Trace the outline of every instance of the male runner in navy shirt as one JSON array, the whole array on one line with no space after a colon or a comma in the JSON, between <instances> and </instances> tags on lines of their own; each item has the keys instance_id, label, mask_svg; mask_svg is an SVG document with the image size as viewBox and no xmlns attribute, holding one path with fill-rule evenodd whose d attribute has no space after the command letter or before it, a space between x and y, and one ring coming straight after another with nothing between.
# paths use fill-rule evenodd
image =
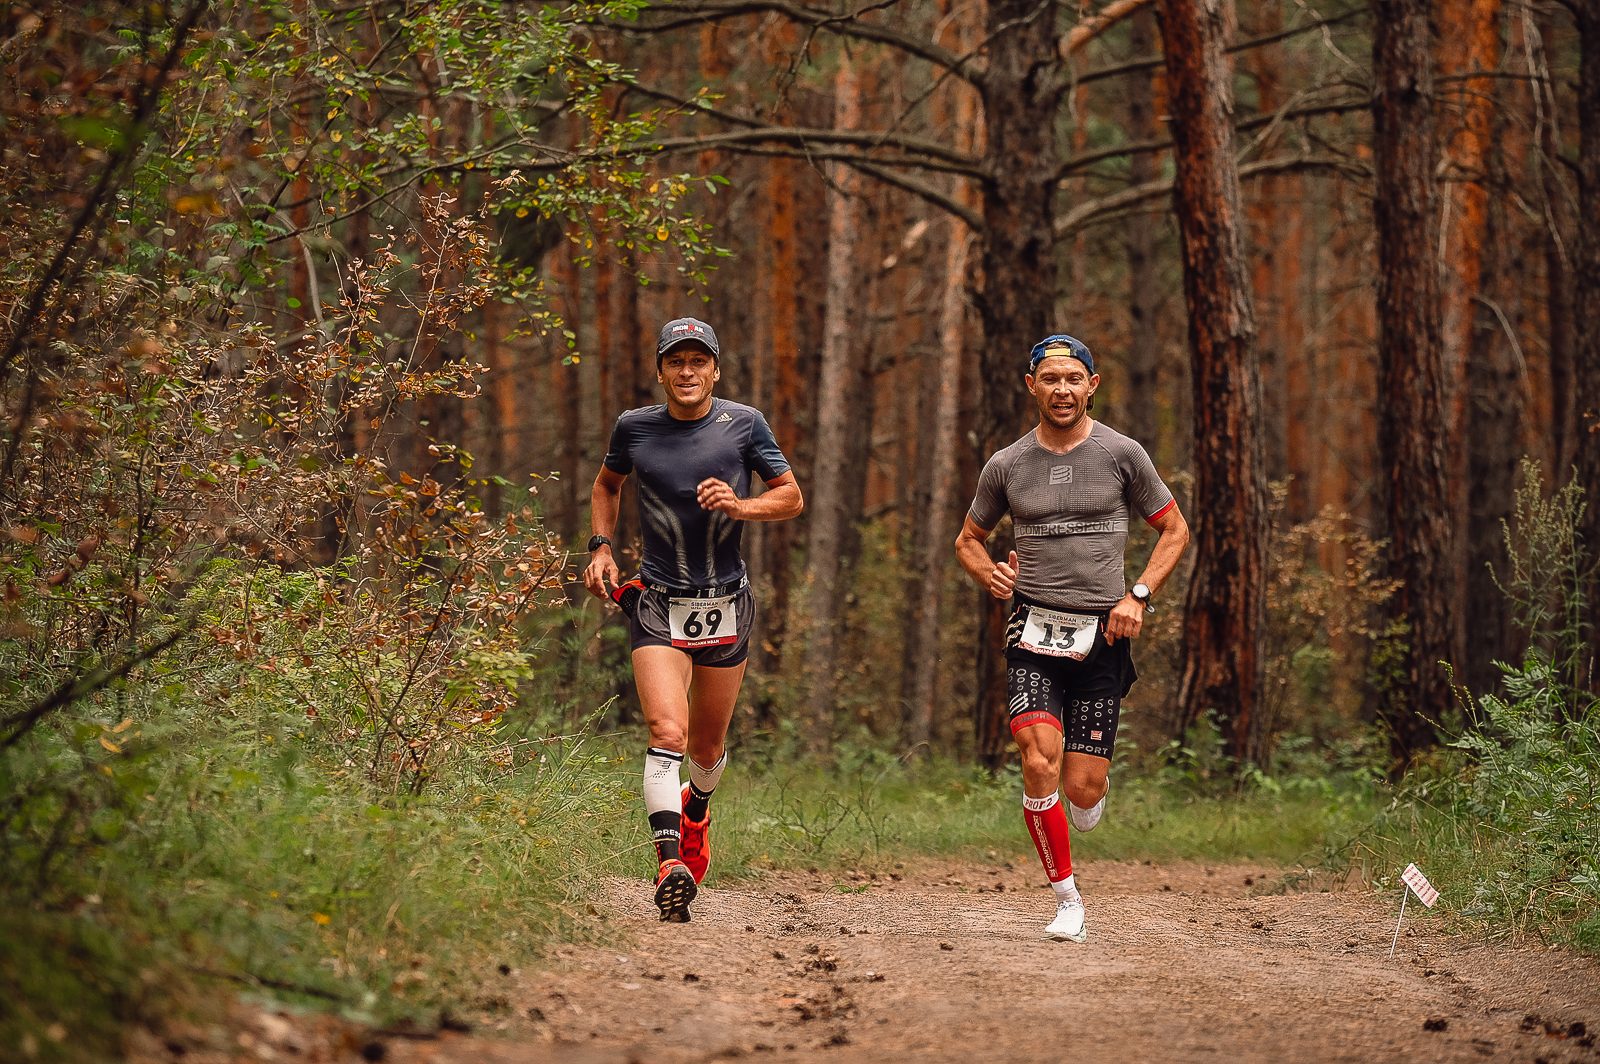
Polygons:
<instances>
[{"instance_id":1,"label":"male runner in navy shirt","mask_svg":"<svg viewBox=\"0 0 1600 1064\"><path fill-rule=\"evenodd\" d=\"M754 604L739 547L744 520L775 521L795 517L804 508L800 489L761 412L711 395L720 374L718 341L710 325L692 318L679 318L664 325L657 343L658 380L665 388L666 404L626 411L618 419L592 492L591 561L584 573L584 584L596 597L614 597L629 615L635 681L649 733L642 789L659 862L654 898L662 920L688 922L690 905L709 866L708 801L726 766L725 739L746 665ZM629 474L636 475L644 551L639 577L622 584L609 537L615 527L622 485ZM750 472L759 476L769 489L757 498L748 497ZM687 753L690 782L680 782L680 767Z\"/></svg>"},{"instance_id":2,"label":"male runner in navy shirt","mask_svg":"<svg viewBox=\"0 0 1600 1064\"><path fill-rule=\"evenodd\" d=\"M980 476L978 492L956 542L957 556L967 572L996 598L1015 602L1006 640L1010 721L1023 767L1025 820L1057 899L1057 915L1045 931L1052 939L1085 941L1085 909L1072 874L1068 823L1057 786L1064 781L1074 827L1091 831L1103 812L1121 701L1136 678L1128 642L1139 634L1151 599L1172 572L1188 541L1188 527L1142 446L1087 416L1100 381L1089 349L1071 336L1053 335L1032 348L1025 382L1038 406L1040 425L990 458ZM1161 533L1145 570L1131 590L1124 590L1124 548L1132 512ZM992 562L983 544L1007 510L1012 514L1016 548L1005 563Z\"/></svg>"}]
</instances>

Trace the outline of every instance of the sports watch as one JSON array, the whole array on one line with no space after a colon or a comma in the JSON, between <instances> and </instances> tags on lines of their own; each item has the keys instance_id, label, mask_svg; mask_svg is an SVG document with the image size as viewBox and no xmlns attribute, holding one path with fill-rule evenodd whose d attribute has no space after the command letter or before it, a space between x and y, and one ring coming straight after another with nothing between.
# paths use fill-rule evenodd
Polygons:
<instances>
[{"instance_id":1,"label":"sports watch","mask_svg":"<svg viewBox=\"0 0 1600 1064\"><path fill-rule=\"evenodd\" d=\"M611 545L612 541L606 536L597 534L591 537L588 542L587 547L588 552L592 553L603 545Z\"/></svg>"},{"instance_id":2,"label":"sports watch","mask_svg":"<svg viewBox=\"0 0 1600 1064\"><path fill-rule=\"evenodd\" d=\"M1143 605L1147 613L1154 613L1154 608L1151 602L1152 592L1146 584L1140 582L1133 585L1130 594Z\"/></svg>"}]
</instances>

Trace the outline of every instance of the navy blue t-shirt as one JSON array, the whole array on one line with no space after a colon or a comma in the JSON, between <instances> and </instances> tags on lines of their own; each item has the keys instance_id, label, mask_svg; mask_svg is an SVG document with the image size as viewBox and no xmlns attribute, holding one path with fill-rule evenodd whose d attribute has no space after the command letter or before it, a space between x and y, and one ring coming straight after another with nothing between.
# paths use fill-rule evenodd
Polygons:
<instances>
[{"instance_id":1,"label":"navy blue t-shirt","mask_svg":"<svg viewBox=\"0 0 1600 1064\"><path fill-rule=\"evenodd\" d=\"M622 476L636 472L644 550L640 574L648 581L684 590L736 582L746 570L739 551L743 524L718 511L702 509L697 499L697 485L710 477L727 482L741 499L749 496L749 471L768 483L791 469L762 414L750 407L714 397L709 413L693 421L675 419L664 404L624 412L617 420L604 461L605 468Z\"/></svg>"}]
</instances>

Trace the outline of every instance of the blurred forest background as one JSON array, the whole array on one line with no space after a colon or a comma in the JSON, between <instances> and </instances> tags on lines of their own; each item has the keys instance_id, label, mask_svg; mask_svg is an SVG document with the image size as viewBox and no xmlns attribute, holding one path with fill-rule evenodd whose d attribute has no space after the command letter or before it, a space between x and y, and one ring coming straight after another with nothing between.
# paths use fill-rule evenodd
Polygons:
<instances>
[{"instance_id":1,"label":"blurred forest background","mask_svg":"<svg viewBox=\"0 0 1600 1064\"><path fill-rule=\"evenodd\" d=\"M1501 935L1563 927L1600 949L1600 730L1595 625L1600 455L1600 0L1302 2L634 0L542 5L460 0L18 1L0 7L0 883L0 1041L48 1058L85 1022L89 1060L188 981L225 978L383 1016L466 999L492 942L509 956L585 925L584 885L647 852L628 761L643 749L620 614L582 592L588 494L618 413L658 401L652 341L664 320L692 313L722 338L722 395L765 411L808 499L802 518L747 528L744 547L761 608L733 741L757 798L722 797L732 875L849 846L991 847L1017 841L995 602L964 578L951 547L984 460L1034 424L1022 381L1030 345L1060 330L1088 343L1103 379L1093 415L1146 445L1196 534L1143 637L1119 755L1152 810L1172 801L1173 853L1228 859L1197 800L1251 802L1256 823L1300 815L1338 868L1404 866L1395 839L1419 840L1477 885L1451 912ZM878 803L949 814L921 836ZM630 495L616 536L624 564L639 540ZM1141 571L1153 536L1130 535L1129 574Z\"/></svg>"},{"instance_id":2,"label":"blurred forest background","mask_svg":"<svg viewBox=\"0 0 1600 1064\"><path fill-rule=\"evenodd\" d=\"M523 511L576 559L542 574L568 601L526 622L541 681L522 693L582 717L612 697L615 724L637 719L617 617L580 594L588 492L617 413L658 400L650 341L662 320L692 312L724 337L722 395L766 411L810 501L801 520L747 529L747 555L762 606L738 729L745 736L788 729L813 751L845 738L950 752L994 767L1007 755L990 637L998 610L961 579L949 548L985 457L1033 424L1022 390L1023 354L1040 334L1066 329L1090 344L1104 379L1095 415L1147 445L1198 535L1144 642L1128 737L1148 750L1209 718L1237 762L1268 763L1281 735L1381 743L1404 757L1430 747L1467 692L1488 693L1535 636L1499 587L1511 574L1504 534L1528 458L1547 484L1596 487L1594 210L1593 13L1586 4L1457 0L1433 5L1241 3L1236 11L1123 0L1108 5L901 3L835 10L770 0L627 3L539 10L463 2L423 5L12 6L6 25L8 495L27 477L29 448L74 433L56 377L146 382L177 365L139 355L206 336L205 380L272 381L246 350L265 343L279 360L325 361L322 458L459 489L492 521ZM479 220L481 290L434 323L405 290L385 302L359 290L392 233L420 224L432 201L438 226ZM323 567L349 557L360 485L323 479L322 498L279 503L276 564ZM94 520L60 523L59 548L14 535L42 570L69 565L86 536L117 541ZM375 381L347 360L392 355L419 328L402 366L425 385ZM252 502L222 514L208 501L221 540L265 538ZM282 466L270 418L244 449ZM618 537L626 554L638 540L627 505ZM1149 542L1135 534L1129 567L1136 575ZM1593 687L1592 656L1568 679Z\"/></svg>"}]
</instances>

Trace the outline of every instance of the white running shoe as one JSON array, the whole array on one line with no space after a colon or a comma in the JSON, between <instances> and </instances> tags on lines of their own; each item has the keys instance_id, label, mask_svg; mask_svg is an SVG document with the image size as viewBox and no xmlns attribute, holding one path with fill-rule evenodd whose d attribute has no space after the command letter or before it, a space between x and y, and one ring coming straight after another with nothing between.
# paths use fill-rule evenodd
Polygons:
<instances>
[{"instance_id":1,"label":"white running shoe","mask_svg":"<svg viewBox=\"0 0 1600 1064\"><path fill-rule=\"evenodd\" d=\"M1085 923L1085 907L1081 899L1063 901L1059 902L1056 917L1046 929L1046 936L1059 941L1085 942L1087 938L1087 931Z\"/></svg>"},{"instance_id":2,"label":"white running shoe","mask_svg":"<svg viewBox=\"0 0 1600 1064\"><path fill-rule=\"evenodd\" d=\"M1080 832L1092 831L1100 821L1109 792L1109 779L1106 791L1095 805L1088 809L1081 809L1069 800L1067 804L1070 819L1074 828Z\"/></svg>"}]
</instances>

